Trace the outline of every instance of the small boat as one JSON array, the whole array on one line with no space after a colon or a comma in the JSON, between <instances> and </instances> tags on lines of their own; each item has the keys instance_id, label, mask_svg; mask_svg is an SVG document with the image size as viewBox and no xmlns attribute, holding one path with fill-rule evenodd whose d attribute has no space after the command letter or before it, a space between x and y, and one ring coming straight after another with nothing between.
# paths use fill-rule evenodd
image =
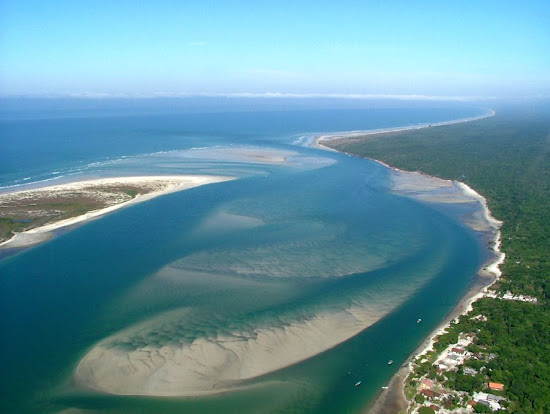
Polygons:
<instances>
[{"instance_id":1,"label":"small boat","mask_svg":"<svg viewBox=\"0 0 550 414\"><path fill-rule=\"evenodd\" d=\"M387 386L383 386L382 389L386 390L390 387Z\"/></svg>"},{"instance_id":2,"label":"small boat","mask_svg":"<svg viewBox=\"0 0 550 414\"><path fill-rule=\"evenodd\" d=\"M417 324L422 322L422 319L420 318L417 319Z\"/></svg>"},{"instance_id":3,"label":"small boat","mask_svg":"<svg viewBox=\"0 0 550 414\"><path fill-rule=\"evenodd\" d=\"M354 386L357 387L359 387L362 383L362 381L357 381L359 382L356 382Z\"/></svg>"},{"instance_id":4,"label":"small boat","mask_svg":"<svg viewBox=\"0 0 550 414\"><path fill-rule=\"evenodd\" d=\"M389 360L388 363L388 365L392 365L394 361L393 360Z\"/></svg>"}]
</instances>

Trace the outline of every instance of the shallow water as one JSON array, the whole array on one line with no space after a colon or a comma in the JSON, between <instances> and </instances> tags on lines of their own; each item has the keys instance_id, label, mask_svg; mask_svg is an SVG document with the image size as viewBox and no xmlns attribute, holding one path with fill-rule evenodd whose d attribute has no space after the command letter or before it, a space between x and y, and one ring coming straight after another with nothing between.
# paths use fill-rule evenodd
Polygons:
<instances>
[{"instance_id":1,"label":"shallow water","mask_svg":"<svg viewBox=\"0 0 550 414\"><path fill-rule=\"evenodd\" d=\"M330 111L221 114L181 117L93 118L2 121L3 136L40 136L36 147L28 146L29 160L22 155L21 144L10 147L12 164L3 167L1 183L5 189L42 180L61 181L77 177L144 174L192 173L236 176L240 179L171 194L124 209L66 232L48 242L0 260L2 388L6 397L1 403L7 412L49 412L75 408L103 412L356 412L368 404L415 347L448 314L473 281L476 270L486 257L481 237L462 225L458 219L467 207L452 207L447 214L438 207L389 192L389 172L385 167L369 161L293 145L312 132L375 128L438 121L480 114L481 110L460 108L415 110L363 110L363 119L357 111L336 111L331 124ZM120 360L161 352L164 359L136 373ZM106 377L115 383L105 389L122 394L164 393L170 397L111 395L89 391L88 387L101 389ZM72 142L61 155L54 149L61 136ZM217 387L228 391L211 395L189 396L192 392L215 393ZM42 162L34 151L53 149ZM191 370L180 379L172 380L181 370ZM114 352L120 365L111 364ZM81 372L93 372L93 380Z\"/></svg>"}]
</instances>

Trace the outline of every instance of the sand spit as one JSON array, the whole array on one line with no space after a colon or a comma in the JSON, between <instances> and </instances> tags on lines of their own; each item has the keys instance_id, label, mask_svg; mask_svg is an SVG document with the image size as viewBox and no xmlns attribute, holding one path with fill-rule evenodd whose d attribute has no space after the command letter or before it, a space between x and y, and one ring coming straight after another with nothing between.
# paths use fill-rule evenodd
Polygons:
<instances>
[{"instance_id":1,"label":"sand spit","mask_svg":"<svg viewBox=\"0 0 550 414\"><path fill-rule=\"evenodd\" d=\"M318 135L313 141L310 146L316 148L321 148L335 151L334 149L322 145L321 141L329 141L339 139L349 139L360 138L365 136L396 132L415 130L423 129L431 127L459 124L487 118L495 115L497 113L490 108L486 113L478 116L434 123L429 123L410 126L391 128L387 128L371 130L349 131L338 132L329 134Z\"/></svg>"},{"instance_id":2,"label":"sand spit","mask_svg":"<svg viewBox=\"0 0 550 414\"><path fill-rule=\"evenodd\" d=\"M303 320L297 320L277 326L262 326L246 331L225 331L214 336L197 338L190 343L174 344L177 340L164 345L146 345L131 351L119 344L135 342L135 337L145 336L153 325L159 329L158 322L145 322L140 326L130 328L99 343L80 361L75 373L75 380L78 385L99 391L120 395L174 396L193 396L219 393L243 386L243 381L258 377L306 359L333 347L358 333L392 310L396 303L376 304L353 305L346 309L319 313Z\"/></svg>"},{"instance_id":3,"label":"sand spit","mask_svg":"<svg viewBox=\"0 0 550 414\"><path fill-rule=\"evenodd\" d=\"M0 248L19 248L42 242L50 238L53 231L93 219L130 205L149 200L156 197L175 192L184 190L203 185L231 180L235 177L192 175L175 175L173 176L149 176L117 177L88 180L15 192L0 194L0 202L23 202L27 199L35 200L44 197L50 197L54 196L65 197L76 192L106 205L106 207L90 211L78 216L54 222L19 233L15 233L12 238L0 244ZM132 198L116 191L118 187L131 186L139 189L140 193Z\"/></svg>"}]
</instances>

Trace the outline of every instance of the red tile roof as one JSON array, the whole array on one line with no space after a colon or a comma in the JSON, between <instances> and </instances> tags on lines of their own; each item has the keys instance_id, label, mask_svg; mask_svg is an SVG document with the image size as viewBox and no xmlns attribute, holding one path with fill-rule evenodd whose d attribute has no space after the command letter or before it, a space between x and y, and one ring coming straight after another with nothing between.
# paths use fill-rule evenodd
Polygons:
<instances>
[{"instance_id":1,"label":"red tile roof","mask_svg":"<svg viewBox=\"0 0 550 414\"><path fill-rule=\"evenodd\" d=\"M493 382L489 382L489 384L488 384L490 389L493 390L503 391L504 389L504 385L500 383Z\"/></svg>"}]
</instances>

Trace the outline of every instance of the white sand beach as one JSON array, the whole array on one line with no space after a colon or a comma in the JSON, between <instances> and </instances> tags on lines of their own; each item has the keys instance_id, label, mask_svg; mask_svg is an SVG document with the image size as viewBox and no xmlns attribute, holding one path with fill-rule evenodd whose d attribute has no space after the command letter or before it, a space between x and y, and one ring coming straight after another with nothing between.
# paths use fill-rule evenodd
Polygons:
<instances>
[{"instance_id":1,"label":"white sand beach","mask_svg":"<svg viewBox=\"0 0 550 414\"><path fill-rule=\"evenodd\" d=\"M320 135L314 138L314 139L310 146L314 148L321 148L333 151L335 150L322 144L322 141L327 141L339 139L349 139L360 138L371 135L378 135L386 133L424 129L427 128L441 126L458 124L483 119L493 116L497 113L492 109L488 109L486 113L478 116L453 120L434 123L429 123L393 128L386 128L370 130L346 131Z\"/></svg>"},{"instance_id":2,"label":"white sand beach","mask_svg":"<svg viewBox=\"0 0 550 414\"><path fill-rule=\"evenodd\" d=\"M196 175L175 175L171 176L146 176L116 177L87 180L2 194L0 196L0 201L7 200L21 200L38 198L42 196L63 195L76 192L82 193L89 197L100 199L108 205L104 208L86 212L85 214L54 222L16 234L10 239L0 244L0 248L7 248L24 247L42 242L50 238L53 231L87 221L104 215L125 207L167 194L192 188L203 185L236 179L232 177ZM119 187L129 185L144 191L129 200L119 194L108 193L106 194L100 190Z\"/></svg>"}]
</instances>

